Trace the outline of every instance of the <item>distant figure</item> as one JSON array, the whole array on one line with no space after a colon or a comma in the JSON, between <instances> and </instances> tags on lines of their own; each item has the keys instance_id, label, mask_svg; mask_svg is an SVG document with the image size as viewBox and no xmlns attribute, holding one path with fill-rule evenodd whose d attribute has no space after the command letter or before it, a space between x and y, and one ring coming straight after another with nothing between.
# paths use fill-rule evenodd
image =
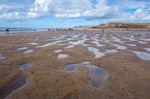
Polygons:
<instances>
[{"instance_id":1,"label":"distant figure","mask_svg":"<svg viewBox=\"0 0 150 99\"><path fill-rule=\"evenodd\" d=\"M48 31L50 32L51 30L49 27Z\"/></svg>"},{"instance_id":2,"label":"distant figure","mask_svg":"<svg viewBox=\"0 0 150 99\"><path fill-rule=\"evenodd\" d=\"M36 32L36 29L34 29L34 32Z\"/></svg>"},{"instance_id":3,"label":"distant figure","mask_svg":"<svg viewBox=\"0 0 150 99\"><path fill-rule=\"evenodd\" d=\"M6 33L9 34L9 28L6 28Z\"/></svg>"}]
</instances>

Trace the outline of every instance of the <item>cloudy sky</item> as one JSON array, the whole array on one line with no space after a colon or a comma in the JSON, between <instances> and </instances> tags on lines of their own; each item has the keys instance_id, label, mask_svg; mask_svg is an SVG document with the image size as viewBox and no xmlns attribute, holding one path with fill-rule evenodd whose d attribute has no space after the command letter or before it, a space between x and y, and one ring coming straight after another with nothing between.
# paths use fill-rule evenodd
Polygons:
<instances>
[{"instance_id":1,"label":"cloudy sky","mask_svg":"<svg viewBox=\"0 0 150 99\"><path fill-rule=\"evenodd\" d=\"M50 27L54 27L52 28L59 27L71 27L81 25L93 25L106 22L150 22L150 0L0 0L0 27Z\"/></svg>"}]
</instances>

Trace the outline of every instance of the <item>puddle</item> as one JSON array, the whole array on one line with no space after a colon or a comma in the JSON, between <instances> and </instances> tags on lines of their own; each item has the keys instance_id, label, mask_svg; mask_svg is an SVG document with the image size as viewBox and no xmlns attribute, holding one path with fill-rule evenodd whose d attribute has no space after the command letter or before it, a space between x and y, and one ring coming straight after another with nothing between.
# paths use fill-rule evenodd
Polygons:
<instances>
[{"instance_id":1,"label":"puddle","mask_svg":"<svg viewBox=\"0 0 150 99\"><path fill-rule=\"evenodd\" d=\"M109 73L107 72L103 69L94 65L91 65L90 62L82 62L84 63L76 64L70 64L65 66L64 69L65 72L70 73L76 72L80 69L78 68L84 68L88 69L89 76L90 78L89 82L90 86L94 87L95 88L101 88L105 83L109 76Z\"/></svg>"},{"instance_id":2,"label":"puddle","mask_svg":"<svg viewBox=\"0 0 150 99\"><path fill-rule=\"evenodd\" d=\"M57 44L63 42L61 41L54 41L56 42L48 43L40 46L36 46L40 48L46 47Z\"/></svg>"},{"instance_id":3,"label":"puddle","mask_svg":"<svg viewBox=\"0 0 150 99\"><path fill-rule=\"evenodd\" d=\"M138 41L140 44L148 44L148 42Z\"/></svg>"},{"instance_id":4,"label":"puddle","mask_svg":"<svg viewBox=\"0 0 150 99\"><path fill-rule=\"evenodd\" d=\"M76 46L80 45L85 46L89 46L86 44L84 44L87 39L87 35L84 35L81 37L77 39L79 40L75 41L70 41L68 46L64 47L67 48L74 48Z\"/></svg>"},{"instance_id":5,"label":"puddle","mask_svg":"<svg viewBox=\"0 0 150 99\"><path fill-rule=\"evenodd\" d=\"M63 50L59 49L60 50L56 50L53 52L58 53L63 52Z\"/></svg>"},{"instance_id":6,"label":"puddle","mask_svg":"<svg viewBox=\"0 0 150 99\"><path fill-rule=\"evenodd\" d=\"M150 38L145 39L147 38L141 40L146 41L150 41Z\"/></svg>"},{"instance_id":7,"label":"puddle","mask_svg":"<svg viewBox=\"0 0 150 99\"><path fill-rule=\"evenodd\" d=\"M105 70L96 66L92 65L92 67L90 67L89 72L90 70L90 75L91 79L90 82L93 87L98 88L104 84L109 75Z\"/></svg>"},{"instance_id":8,"label":"puddle","mask_svg":"<svg viewBox=\"0 0 150 99\"><path fill-rule=\"evenodd\" d=\"M22 76L19 77L19 78L14 81L5 88L1 90L0 91L0 99L3 99L9 95L16 90L20 88L24 85L25 85L27 81L26 82L26 77Z\"/></svg>"},{"instance_id":9,"label":"puddle","mask_svg":"<svg viewBox=\"0 0 150 99\"><path fill-rule=\"evenodd\" d=\"M136 41L134 38L134 36L130 36L128 39L130 40L128 41Z\"/></svg>"},{"instance_id":10,"label":"puddle","mask_svg":"<svg viewBox=\"0 0 150 99\"><path fill-rule=\"evenodd\" d=\"M135 54L136 54L137 57L143 60L150 61L150 53L137 51L131 51Z\"/></svg>"},{"instance_id":11,"label":"puddle","mask_svg":"<svg viewBox=\"0 0 150 99\"><path fill-rule=\"evenodd\" d=\"M88 47L88 50L94 54L95 56L95 58L100 58L106 55L105 54L104 52L100 52L99 49L92 47Z\"/></svg>"},{"instance_id":12,"label":"puddle","mask_svg":"<svg viewBox=\"0 0 150 99\"><path fill-rule=\"evenodd\" d=\"M76 46L72 45L69 45L64 48L74 48Z\"/></svg>"},{"instance_id":13,"label":"puddle","mask_svg":"<svg viewBox=\"0 0 150 99\"><path fill-rule=\"evenodd\" d=\"M61 40L65 38L67 36L63 35L61 36L56 38L56 40Z\"/></svg>"},{"instance_id":14,"label":"puddle","mask_svg":"<svg viewBox=\"0 0 150 99\"><path fill-rule=\"evenodd\" d=\"M97 41L92 41L92 43L96 45L97 47L106 46L101 44Z\"/></svg>"},{"instance_id":15,"label":"puddle","mask_svg":"<svg viewBox=\"0 0 150 99\"><path fill-rule=\"evenodd\" d=\"M76 39L81 35L72 35L71 40Z\"/></svg>"},{"instance_id":16,"label":"puddle","mask_svg":"<svg viewBox=\"0 0 150 99\"><path fill-rule=\"evenodd\" d=\"M30 67L32 65L30 63L27 63L19 65L20 69L20 70L24 70Z\"/></svg>"},{"instance_id":17,"label":"puddle","mask_svg":"<svg viewBox=\"0 0 150 99\"><path fill-rule=\"evenodd\" d=\"M133 44L126 44L129 46L133 46L133 47L137 45Z\"/></svg>"},{"instance_id":18,"label":"puddle","mask_svg":"<svg viewBox=\"0 0 150 99\"><path fill-rule=\"evenodd\" d=\"M0 60L4 60L6 57L2 54L0 54Z\"/></svg>"},{"instance_id":19,"label":"puddle","mask_svg":"<svg viewBox=\"0 0 150 99\"><path fill-rule=\"evenodd\" d=\"M34 51L34 50L28 47L20 47L22 48L18 48L17 50L22 52L26 54L29 53L33 53Z\"/></svg>"},{"instance_id":20,"label":"puddle","mask_svg":"<svg viewBox=\"0 0 150 99\"><path fill-rule=\"evenodd\" d=\"M17 49L19 51L27 50L29 48L27 47L22 47Z\"/></svg>"},{"instance_id":21,"label":"puddle","mask_svg":"<svg viewBox=\"0 0 150 99\"><path fill-rule=\"evenodd\" d=\"M70 65L66 65L64 69L65 72L69 73L76 72L79 68L79 66L75 64L68 64Z\"/></svg>"},{"instance_id":22,"label":"puddle","mask_svg":"<svg viewBox=\"0 0 150 99\"><path fill-rule=\"evenodd\" d=\"M32 49L27 49L29 50L25 50L23 53L27 54L28 53L33 53L35 51Z\"/></svg>"},{"instance_id":23,"label":"puddle","mask_svg":"<svg viewBox=\"0 0 150 99\"><path fill-rule=\"evenodd\" d=\"M127 49L127 47L122 45L115 44L111 44L114 46L118 49Z\"/></svg>"},{"instance_id":24,"label":"puddle","mask_svg":"<svg viewBox=\"0 0 150 99\"><path fill-rule=\"evenodd\" d=\"M105 53L107 54L111 54L119 52L118 51L114 49L107 49Z\"/></svg>"},{"instance_id":25,"label":"puddle","mask_svg":"<svg viewBox=\"0 0 150 99\"><path fill-rule=\"evenodd\" d=\"M66 54L60 54L56 57L59 59L67 58L69 56Z\"/></svg>"},{"instance_id":26,"label":"puddle","mask_svg":"<svg viewBox=\"0 0 150 99\"><path fill-rule=\"evenodd\" d=\"M150 48L143 48L147 51L150 52Z\"/></svg>"},{"instance_id":27,"label":"puddle","mask_svg":"<svg viewBox=\"0 0 150 99\"><path fill-rule=\"evenodd\" d=\"M84 65L90 65L90 62L86 61L81 63Z\"/></svg>"},{"instance_id":28,"label":"puddle","mask_svg":"<svg viewBox=\"0 0 150 99\"><path fill-rule=\"evenodd\" d=\"M32 43L28 43L26 44L33 45L38 45L38 43L34 42L30 42Z\"/></svg>"},{"instance_id":29,"label":"puddle","mask_svg":"<svg viewBox=\"0 0 150 99\"><path fill-rule=\"evenodd\" d=\"M112 37L111 39L116 42L119 43L122 41L117 37Z\"/></svg>"},{"instance_id":30,"label":"puddle","mask_svg":"<svg viewBox=\"0 0 150 99\"><path fill-rule=\"evenodd\" d=\"M114 41L119 43L122 42L119 38L115 39Z\"/></svg>"}]
</instances>

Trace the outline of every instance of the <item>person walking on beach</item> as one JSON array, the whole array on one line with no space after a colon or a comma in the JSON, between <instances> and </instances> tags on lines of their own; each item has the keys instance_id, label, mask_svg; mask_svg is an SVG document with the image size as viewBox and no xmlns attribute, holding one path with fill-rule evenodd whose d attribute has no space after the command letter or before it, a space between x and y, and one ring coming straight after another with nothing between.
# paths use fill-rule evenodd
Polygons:
<instances>
[{"instance_id":1,"label":"person walking on beach","mask_svg":"<svg viewBox=\"0 0 150 99\"><path fill-rule=\"evenodd\" d=\"M6 28L6 33L9 34L9 28Z\"/></svg>"},{"instance_id":2,"label":"person walking on beach","mask_svg":"<svg viewBox=\"0 0 150 99\"><path fill-rule=\"evenodd\" d=\"M36 32L36 29L34 29L34 32Z\"/></svg>"},{"instance_id":3,"label":"person walking on beach","mask_svg":"<svg viewBox=\"0 0 150 99\"><path fill-rule=\"evenodd\" d=\"M48 29L49 33L51 30L49 27Z\"/></svg>"}]
</instances>

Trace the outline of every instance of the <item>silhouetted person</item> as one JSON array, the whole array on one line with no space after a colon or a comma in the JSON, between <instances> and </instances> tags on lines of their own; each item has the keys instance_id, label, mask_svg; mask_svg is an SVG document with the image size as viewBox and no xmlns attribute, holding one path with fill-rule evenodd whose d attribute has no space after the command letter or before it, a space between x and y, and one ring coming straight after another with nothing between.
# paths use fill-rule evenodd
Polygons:
<instances>
[{"instance_id":1,"label":"silhouetted person","mask_svg":"<svg viewBox=\"0 0 150 99\"><path fill-rule=\"evenodd\" d=\"M6 28L6 33L9 34L9 28Z\"/></svg>"},{"instance_id":2,"label":"silhouetted person","mask_svg":"<svg viewBox=\"0 0 150 99\"><path fill-rule=\"evenodd\" d=\"M34 29L34 32L36 32L36 29Z\"/></svg>"},{"instance_id":3,"label":"silhouetted person","mask_svg":"<svg viewBox=\"0 0 150 99\"><path fill-rule=\"evenodd\" d=\"M49 27L48 31L50 32L51 30Z\"/></svg>"}]
</instances>

